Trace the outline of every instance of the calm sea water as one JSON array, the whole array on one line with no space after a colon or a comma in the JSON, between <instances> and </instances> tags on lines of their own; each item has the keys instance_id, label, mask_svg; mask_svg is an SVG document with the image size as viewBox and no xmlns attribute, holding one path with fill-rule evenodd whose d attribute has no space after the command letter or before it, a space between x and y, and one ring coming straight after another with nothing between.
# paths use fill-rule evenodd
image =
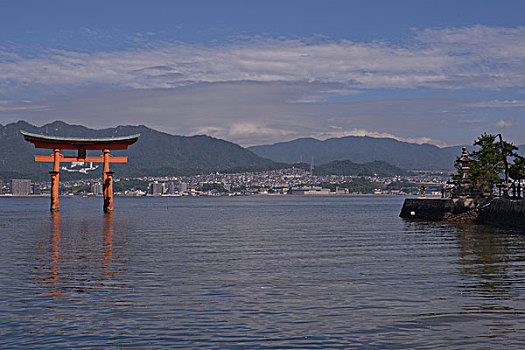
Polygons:
<instances>
[{"instance_id":1,"label":"calm sea water","mask_svg":"<svg viewBox=\"0 0 525 350\"><path fill-rule=\"evenodd\" d=\"M116 198L116 212L110 216L101 213L101 198L61 198L62 212L54 216L48 212L49 199L0 198L0 348L215 348L219 349L310 348L392 348L521 349L525 347L525 234L482 227L465 227L407 222L398 217L403 197L238 197L234 198Z\"/></svg>"}]
</instances>

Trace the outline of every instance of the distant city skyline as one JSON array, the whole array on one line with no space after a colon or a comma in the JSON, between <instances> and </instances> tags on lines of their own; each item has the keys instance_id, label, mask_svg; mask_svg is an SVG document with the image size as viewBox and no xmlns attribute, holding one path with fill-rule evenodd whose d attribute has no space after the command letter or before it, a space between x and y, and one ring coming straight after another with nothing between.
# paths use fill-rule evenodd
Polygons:
<instances>
[{"instance_id":1,"label":"distant city skyline","mask_svg":"<svg viewBox=\"0 0 525 350\"><path fill-rule=\"evenodd\" d=\"M329 138L349 135L391 137L404 141L443 145L469 144L483 132L501 133L514 144L525 144L525 27L523 21L525 2L515 1L298 1L242 1L142 2L111 1L69 2L12 1L0 3L0 125L22 120L41 125L57 120L99 128L121 125L144 125L173 134L188 135L205 134L248 146L293 140L300 137Z\"/></svg>"}]
</instances>

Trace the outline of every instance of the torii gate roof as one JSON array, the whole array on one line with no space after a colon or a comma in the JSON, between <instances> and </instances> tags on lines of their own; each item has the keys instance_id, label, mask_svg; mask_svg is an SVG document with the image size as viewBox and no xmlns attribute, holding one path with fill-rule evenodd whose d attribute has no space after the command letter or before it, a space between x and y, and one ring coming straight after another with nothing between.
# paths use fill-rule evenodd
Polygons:
<instances>
[{"instance_id":1,"label":"torii gate roof","mask_svg":"<svg viewBox=\"0 0 525 350\"><path fill-rule=\"evenodd\" d=\"M99 138L87 138L65 137L61 137L49 136L31 133L20 130L21 134L24 136L25 140L34 144L36 148L53 149L76 149L99 150L107 149L114 150L124 150L128 148L128 146L136 142L141 134L138 134L121 137Z\"/></svg>"}]
</instances>

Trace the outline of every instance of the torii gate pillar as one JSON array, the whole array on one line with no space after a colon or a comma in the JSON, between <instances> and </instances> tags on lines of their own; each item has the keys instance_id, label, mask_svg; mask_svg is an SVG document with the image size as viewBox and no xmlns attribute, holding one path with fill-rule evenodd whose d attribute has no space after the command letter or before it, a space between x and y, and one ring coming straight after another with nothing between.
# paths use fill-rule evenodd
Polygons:
<instances>
[{"instance_id":1,"label":"torii gate pillar","mask_svg":"<svg viewBox=\"0 0 525 350\"><path fill-rule=\"evenodd\" d=\"M109 149L103 149L103 189L104 203L103 208L104 212L108 212L113 211L113 193L112 178L114 173L109 171L110 151Z\"/></svg>"},{"instance_id":2,"label":"torii gate pillar","mask_svg":"<svg viewBox=\"0 0 525 350\"><path fill-rule=\"evenodd\" d=\"M54 150L53 161L54 165L53 166L53 170L49 172L51 176L51 206L50 208L51 212L58 212L60 207L59 198L59 175L60 153L60 149L56 148Z\"/></svg>"},{"instance_id":3,"label":"torii gate pillar","mask_svg":"<svg viewBox=\"0 0 525 350\"><path fill-rule=\"evenodd\" d=\"M113 210L113 176L114 172L109 171L104 173L104 177L105 177L103 188L104 200L104 212L112 212Z\"/></svg>"}]
</instances>

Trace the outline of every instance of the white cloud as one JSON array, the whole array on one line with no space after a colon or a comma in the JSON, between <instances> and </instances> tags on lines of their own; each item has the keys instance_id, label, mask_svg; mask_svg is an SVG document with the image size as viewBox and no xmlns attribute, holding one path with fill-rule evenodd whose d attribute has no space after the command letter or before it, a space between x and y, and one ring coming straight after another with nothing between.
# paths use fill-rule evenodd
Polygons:
<instances>
[{"instance_id":1,"label":"white cloud","mask_svg":"<svg viewBox=\"0 0 525 350\"><path fill-rule=\"evenodd\" d=\"M497 120L493 122L488 125L489 129L495 130L499 130L506 129L505 132L506 133L512 132L519 131L523 121L517 118L513 115L506 115L508 116L500 117L501 119Z\"/></svg>"},{"instance_id":2,"label":"white cloud","mask_svg":"<svg viewBox=\"0 0 525 350\"><path fill-rule=\"evenodd\" d=\"M359 129L355 128L348 130L341 130L322 132L316 133L314 134L316 138L323 140L330 138L336 138L348 136L366 136L376 138L391 138L400 141L421 144L430 143L439 146L444 146L448 145L444 142L439 140L434 140L430 138L426 137L410 138L400 137L390 133L384 132L371 131L364 129ZM341 129L336 127L332 127L335 129Z\"/></svg>"},{"instance_id":3,"label":"white cloud","mask_svg":"<svg viewBox=\"0 0 525 350\"><path fill-rule=\"evenodd\" d=\"M44 105L35 103L31 101L25 100L0 100L0 112L28 111L43 111L48 109L48 107Z\"/></svg>"},{"instance_id":4,"label":"white cloud","mask_svg":"<svg viewBox=\"0 0 525 350\"><path fill-rule=\"evenodd\" d=\"M253 81L268 82L278 81L335 83L347 87L372 88L398 88L437 87L450 89L467 88L495 89L512 86L525 86L525 27L511 28L476 26L474 27L416 31L413 42L403 47L383 42L362 43L343 40L338 41L310 42L303 40L252 39L230 44L210 46L199 45L160 43L133 50L89 53L50 49L47 53L32 55L19 55L6 48L1 49L0 58L0 82L4 87L4 91L14 87L46 86L53 85L58 86L107 85L130 88L167 88L203 82Z\"/></svg>"},{"instance_id":5,"label":"white cloud","mask_svg":"<svg viewBox=\"0 0 525 350\"><path fill-rule=\"evenodd\" d=\"M194 134L203 134L222 139L233 140L246 146L250 146L255 145L254 140L279 140L290 135L294 135L294 132L283 129L282 128L265 126L265 123L249 122L234 122L230 125L221 127L222 126L216 126L200 128L194 130L189 133Z\"/></svg>"},{"instance_id":6,"label":"white cloud","mask_svg":"<svg viewBox=\"0 0 525 350\"><path fill-rule=\"evenodd\" d=\"M512 123L504 120L499 120L499 121L495 123L491 123L490 126L496 129L501 129L511 127L514 125Z\"/></svg>"},{"instance_id":7,"label":"white cloud","mask_svg":"<svg viewBox=\"0 0 525 350\"><path fill-rule=\"evenodd\" d=\"M467 105L471 107L484 108L518 108L525 107L525 100L493 100L489 101L483 101L471 103Z\"/></svg>"}]
</instances>

